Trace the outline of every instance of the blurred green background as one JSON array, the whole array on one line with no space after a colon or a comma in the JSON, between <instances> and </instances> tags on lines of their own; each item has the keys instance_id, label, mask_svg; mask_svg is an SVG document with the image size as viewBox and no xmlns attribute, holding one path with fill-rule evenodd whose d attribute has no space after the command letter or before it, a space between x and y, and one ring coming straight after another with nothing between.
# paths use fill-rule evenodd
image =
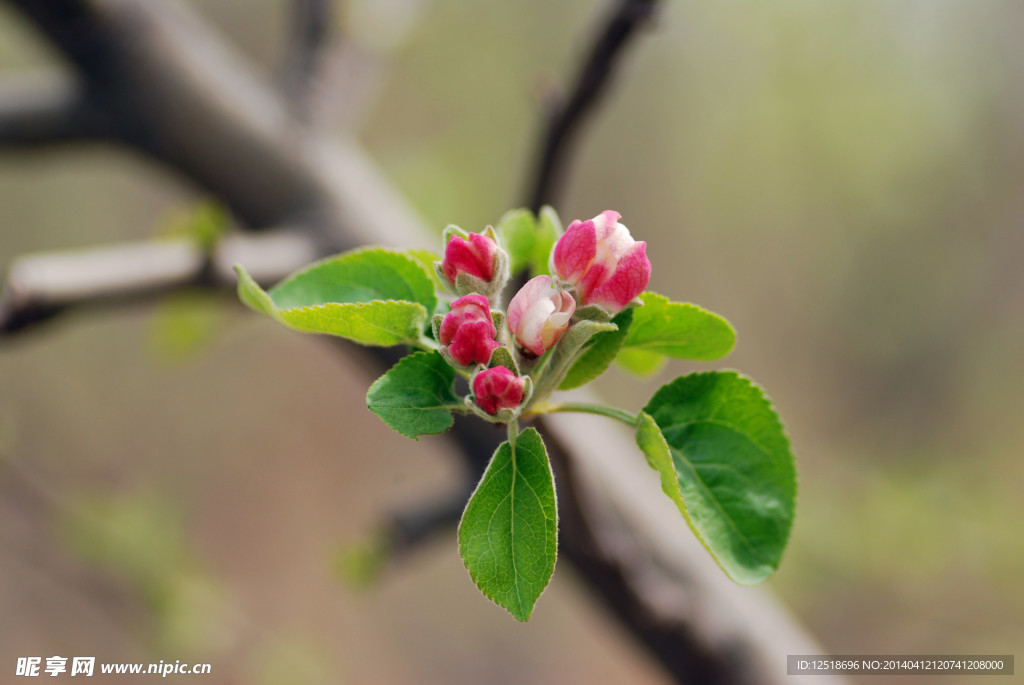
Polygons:
<instances>
[{"instance_id":1,"label":"blurred green background","mask_svg":"<svg viewBox=\"0 0 1024 685\"><path fill-rule=\"evenodd\" d=\"M731 1L668 4L627 54L614 90L583 136L559 211L566 222L614 208L653 257L652 289L721 312L740 333L736 351L725 361L767 387L788 427L799 462L800 498L794 537L778 574L767 583L830 651L838 653L1011 653L1024 642L1024 499L1024 71L1024 5L1014 0ZM369 378L318 340L287 331L228 302L192 294L128 312L70 316L35 333L1 343L0 368L0 664L6 670L18 656L95 655L99 661L193 660L213 663L212 683L665 682L663 675L591 601L564 564L532 622L519 626L480 596L461 566L452 533L362 591L340 582L334 567L338 550L365 538L389 511L451 489L459 473L438 439L412 445L369 415L362 400ZM337 126L354 132L437 233L449 222L477 231L523 200L544 93L569 79L606 3L351 0L337 18L353 67L332 76L357 95L327 91ZM167 172L119 150L87 147L0 156L0 269L20 253L153 237L201 197ZM286 4L279 0L194 0L192 6L273 77L285 48ZM6 73L54 65L53 54L4 6L0 5L0 68ZM698 366L674 362L653 381L636 381L614 370L601 382L626 409L639 408L658 384ZM863 681L912 683L917 679L874 677Z\"/></svg>"}]
</instances>

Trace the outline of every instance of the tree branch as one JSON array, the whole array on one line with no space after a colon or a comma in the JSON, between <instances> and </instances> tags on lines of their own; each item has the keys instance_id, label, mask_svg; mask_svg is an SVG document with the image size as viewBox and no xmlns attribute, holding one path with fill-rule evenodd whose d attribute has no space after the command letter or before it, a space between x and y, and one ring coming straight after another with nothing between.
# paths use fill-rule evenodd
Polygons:
<instances>
[{"instance_id":1,"label":"tree branch","mask_svg":"<svg viewBox=\"0 0 1024 685\"><path fill-rule=\"evenodd\" d=\"M528 198L528 206L536 213L544 204L554 204L560 192L565 171L576 138L580 130L609 86L624 49L636 32L654 13L659 0L618 0L581 68L570 96L561 106L551 106L546 128L530 175L531 187Z\"/></svg>"},{"instance_id":2,"label":"tree branch","mask_svg":"<svg viewBox=\"0 0 1024 685\"><path fill-rule=\"evenodd\" d=\"M575 414L546 415L541 422L558 484L561 550L615 617L650 650L679 682L738 685L780 685L787 683L786 654L819 654L823 651L765 590L739 587L729 580L693 535L669 499L661 491L657 474L650 468L626 429L620 424L598 417ZM839 677L821 677L820 685L842 685L848 681ZM584 391L573 392L586 402L596 399Z\"/></svg>"},{"instance_id":3,"label":"tree branch","mask_svg":"<svg viewBox=\"0 0 1024 685\"><path fill-rule=\"evenodd\" d=\"M35 149L40 146L96 139L109 134L107 123L101 112L91 105L90 101L77 85L66 77L48 74L27 76L6 76L0 79L0 147Z\"/></svg>"},{"instance_id":4,"label":"tree branch","mask_svg":"<svg viewBox=\"0 0 1024 685\"><path fill-rule=\"evenodd\" d=\"M299 135L279 94L266 86L203 22L177 2L158 0L7 0L46 35L75 69L92 105L108 117L112 139L176 169L184 178L222 199L245 224L256 230L286 225L307 225L321 241L338 249L354 247L347 225L364 221L365 202L346 197L353 189L332 179L339 167L370 166L364 156L344 148L337 149L327 140ZM409 218L404 203L389 188L373 210L405 224Z\"/></svg>"},{"instance_id":5,"label":"tree branch","mask_svg":"<svg viewBox=\"0 0 1024 685\"><path fill-rule=\"evenodd\" d=\"M292 229L252 236L231 235L222 240L212 254L206 254L192 239L182 238L22 256L12 262L0 300L0 337L20 332L69 310L104 308L148 301L185 288L198 287L229 290L237 285L233 264L242 263L259 283L270 285L321 255L306 234Z\"/></svg>"}]
</instances>

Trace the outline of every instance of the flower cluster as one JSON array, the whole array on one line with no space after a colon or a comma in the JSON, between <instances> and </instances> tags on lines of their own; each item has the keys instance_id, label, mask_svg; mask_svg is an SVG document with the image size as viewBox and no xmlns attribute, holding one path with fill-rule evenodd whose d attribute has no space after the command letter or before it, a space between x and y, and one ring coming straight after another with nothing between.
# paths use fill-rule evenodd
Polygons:
<instances>
[{"instance_id":1,"label":"flower cluster","mask_svg":"<svg viewBox=\"0 0 1024 685\"><path fill-rule=\"evenodd\" d=\"M520 419L556 412L584 412L628 424L648 464L658 472L666 493L725 572L741 585L757 583L773 571L788 538L795 507L796 477L789 442L768 397L750 380L732 371L691 373L662 386L637 413L578 398L549 402L552 392L577 388L600 376L614 360L639 373L669 358L712 361L730 353L736 333L725 319L692 304L676 302L646 289L652 272L645 242L634 240L618 213L608 210L591 219L571 222L565 231L553 209L545 206L536 214L524 209L507 212L497 227L471 234L451 225L444 232L444 254L433 262L435 279L423 267L423 252L364 248L316 262L266 291L239 265L239 296L247 306L297 330L337 335L364 345L414 347L369 387L366 407L394 430L412 439L443 433L454 425L453 413L472 414L505 428L508 438L498 446L464 509L458 528L459 551L470 576L485 595L525 622L554 571L558 543L557 502L554 478L544 441L535 426L522 427ZM730 477L708 480L699 498L685 487L692 474L667 453L714 452ZM726 419L730 430L697 432L675 428L719 417ZM738 444L735 435L759 435L758 446ZM758 555L749 554L748 540L758 540Z\"/></svg>"},{"instance_id":2,"label":"flower cluster","mask_svg":"<svg viewBox=\"0 0 1024 685\"><path fill-rule=\"evenodd\" d=\"M434 334L444 358L455 367L472 368L470 409L490 420L506 422L516 417L532 396L534 378L519 371L534 363L534 371L543 366L536 361L555 347L575 322L584 320L607 321L633 303L649 282L651 266L646 254L646 243L634 240L617 212L607 211L590 220L572 222L550 251L550 275L536 275L512 296L506 312L494 311L509 278L509 257L490 226L482 233L466 233L453 226L446 230L444 258L435 264L438 278L460 297L452 302L449 314L434 317Z\"/></svg>"}]
</instances>

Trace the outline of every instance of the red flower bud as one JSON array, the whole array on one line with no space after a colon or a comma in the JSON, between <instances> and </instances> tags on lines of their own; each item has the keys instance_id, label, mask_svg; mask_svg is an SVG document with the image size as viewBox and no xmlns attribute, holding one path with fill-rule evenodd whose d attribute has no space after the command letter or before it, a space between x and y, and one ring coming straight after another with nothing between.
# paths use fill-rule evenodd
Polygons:
<instances>
[{"instance_id":1,"label":"red flower bud","mask_svg":"<svg viewBox=\"0 0 1024 685\"><path fill-rule=\"evenodd\" d=\"M588 221L573 221L554 247L551 259L552 270L562 279L575 287L581 306L596 304L613 314L620 311L646 288L650 277L651 265L646 255L646 242L634 240L625 226L618 222L621 214L609 210Z\"/></svg>"},{"instance_id":2,"label":"red flower bud","mask_svg":"<svg viewBox=\"0 0 1024 685\"><path fill-rule=\"evenodd\" d=\"M520 345L539 357L554 345L568 326L576 306L575 299L568 293L554 288L552 280L549 276L541 275L529 280L511 300L507 312L509 329Z\"/></svg>"},{"instance_id":3,"label":"red flower bud","mask_svg":"<svg viewBox=\"0 0 1024 685\"><path fill-rule=\"evenodd\" d=\"M469 233L468 241L457 235L453 235L447 244L441 268L450 283L454 285L459 274L467 274L488 282L494 278L496 258L498 247L494 240L484 235L476 233Z\"/></svg>"},{"instance_id":4,"label":"red flower bud","mask_svg":"<svg viewBox=\"0 0 1024 685\"><path fill-rule=\"evenodd\" d=\"M459 298L452 303L451 310L444 318L439 329L439 342L452 358L459 364L466 366L477 364L487 364L493 351L500 346L496 339L497 331L492 319L489 300L481 295L473 294Z\"/></svg>"},{"instance_id":5,"label":"red flower bud","mask_svg":"<svg viewBox=\"0 0 1024 685\"><path fill-rule=\"evenodd\" d=\"M523 398L525 386L525 378L516 376L514 372L502 365L478 372L472 379L472 388L476 404L487 413L493 415L504 409L514 409L518 408Z\"/></svg>"}]
</instances>

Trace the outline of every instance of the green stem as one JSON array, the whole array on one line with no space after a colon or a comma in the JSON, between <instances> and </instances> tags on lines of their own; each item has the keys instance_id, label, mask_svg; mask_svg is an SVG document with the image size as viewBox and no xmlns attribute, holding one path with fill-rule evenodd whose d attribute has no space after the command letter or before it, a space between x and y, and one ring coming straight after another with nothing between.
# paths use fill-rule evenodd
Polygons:
<instances>
[{"instance_id":1,"label":"green stem","mask_svg":"<svg viewBox=\"0 0 1024 685\"><path fill-rule=\"evenodd\" d=\"M536 407L535 413L571 412L595 414L618 420L632 427L636 427L638 417L626 411L603 405L584 403L576 403L569 402L556 404L546 404Z\"/></svg>"},{"instance_id":2,"label":"green stem","mask_svg":"<svg viewBox=\"0 0 1024 685\"><path fill-rule=\"evenodd\" d=\"M515 452L516 442L519 432L519 424L518 419L514 419L508 423L507 426L508 439L513 455Z\"/></svg>"},{"instance_id":3,"label":"green stem","mask_svg":"<svg viewBox=\"0 0 1024 685\"><path fill-rule=\"evenodd\" d=\"M417 340L409 345L423 351L435 351L439 349L438 344L433 340L425 336L422 336Z\"/></svg>"},{"instance_id":4,"label":"green stem","mask_svg":"<svg viewBox=\"0 0 1024 685\"><path fill-rule=\"evenodd\" d=\"M543 403L546 399L556 388L564 376L562 368L552 368L552 360L561 346L561 339L556 345L545 353L531 374L535 382L534 392L530 404ZM562 360L562 367L567 363Z\"/></svg>"},{"instance_id":5,"label":"green stem","mask_svg":"<svg viewBox=\"0 0 1024 685\"><path fill-rule=\"evenodd\" d=\"M552 349L540 358L530 373L536 382L542 382L552 357L554 353Z\"/></svg>"}]
</instances>

